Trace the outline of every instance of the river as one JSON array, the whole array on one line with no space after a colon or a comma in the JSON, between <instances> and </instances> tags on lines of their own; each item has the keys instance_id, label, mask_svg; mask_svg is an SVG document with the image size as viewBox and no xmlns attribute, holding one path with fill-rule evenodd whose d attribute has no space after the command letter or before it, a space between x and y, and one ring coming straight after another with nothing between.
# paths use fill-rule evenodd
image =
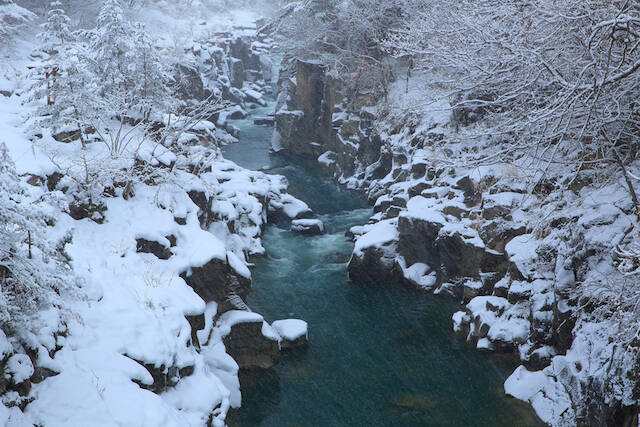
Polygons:
<instances>
[{"instance_id":1,"label":"river","mask_svg":"<svg viewBox=\"0 0 640 427\"><path fill-rule=\"evenodd\" d=\"M516 365L512 358L478 351L453 333L451 315L460 308L459 302L440 296L429 295L414 289L385 285L366 287L348 283L347 264L354 245L343 235L350 226L366 223L372 213L363 196L338 185L312 161L269 153L269 144L273 128L253 125L253 117L267 115L275 106L254 110L247 120L231 122L241 130L240 142L223 148L224 156L244 167L286 176L290 183L290 193L308 203L325 225L327 234L307 238L291 232L283 225L268 225L262 240L269 256L253 261L253 289L248 301L250 307L270 321L286 318L306 319L309 326L309 347L285 353L280 363L272 370L241 374L242 408L229 415L229 426L443 426L520 426L539 425L530 409L504 395L503 384Z\"/></svg>"}]
</instances>

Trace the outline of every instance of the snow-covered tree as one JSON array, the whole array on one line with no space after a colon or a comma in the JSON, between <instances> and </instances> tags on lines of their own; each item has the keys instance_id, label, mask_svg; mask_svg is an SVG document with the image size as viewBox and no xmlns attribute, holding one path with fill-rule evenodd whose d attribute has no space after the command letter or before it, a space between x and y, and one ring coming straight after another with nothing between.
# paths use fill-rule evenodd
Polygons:
<instances>
[{"instance_id":1,"label":"snow-covered tree","mask_svg":"<svg viewBox=\"0 0 640 427\"><path fill-rule=\"evenodd\" d=\"M3 143L0 147L0 326L7 334L18 335L23 339L28 339L29 334L37 331L40 326L35 320L39 311L53 307L59 309L64 306L62 295L68 295L77 290L75 280L69 267L64 261L54 242L49 241L46 235L46 217L37 204L30 202L17 176L12 162Z\"/></svg>"},{"instance_id":2,"label":"snow-covered tree","mask_svg":"<svg viewBox=\"0 0 640 427\"><path fill-rule=\"evenodd\" d=\"M404 20L420 2L420 0L314 0L290 3L284 7L279 17L274 19L265 29L275 31L280 43L290 55L303 59L318 60L329 67L336 75L350 81L354 87L385 94L391 76L382 51L380 42L386 38L390 31L401 28Z\"/></svg>"},{"instance_id":3,"label":"snow-covered tree","mask_svg":"<svg viewBox=\"0 0 640 427\"><path fill-rule=\"evenodd\" d=\"M171 76L165 61L141 24L134 23L125 18L123 10L118 0L106 0L101 7L95 29L85 31L74 41L57 33L67 27L68 19L57 3L50 14L47 28L50 34L50 48L57 52L49 59L45 79L40 86L48 88L47 104L41 108L41 119L39 123L60 131L70 127L79 130L83 145L87 143L86 130L96 131L114 156L120 154L138 132L131 132L131 126L143 127L153 118L160 121L163 114L177 107L171 89Z\"/></svg>"},{"instance_id":4,"label":"snow-covered tree","mask_svg":"<svg viewBox=\"0 0 640 427\"><path fill-rule=\"evenodd\" d=\"M427 68L440 71L441 84L452 94L454 119L464 126L485 114L488 118L482 123L490 128L477 129L476 137L483 138L489 133L512 143L502 145L504 159L524 151L544 162L564 162L583 170L585 165L618 164L618 157L624 158L638 133L636 96L640 90L640 57L638 33L640 26L640 10L634 2L596 0L585 2L575 0L560 2L545 0L524 3L507 0L496 2L461 1L460 2L435 1L425 2L425 8L414 14L406 27L391 37L387 44L402 54L413 54Z\"/></svg>"},{"instance_id":5,"label":"snow-covered tree","mask_svg":"<svg viewBox=\"0 0 640 427\"><path fill-rule=\"evenodd\" d=\"M63 8L62 3L58 0L52 0L47 15L47 20L43 26L43 31L41 34L41 38L44 51L54 55L60 48L62 46L73 40L73 37L70 26L70 20Z\"/></svg>"}]
</instances>

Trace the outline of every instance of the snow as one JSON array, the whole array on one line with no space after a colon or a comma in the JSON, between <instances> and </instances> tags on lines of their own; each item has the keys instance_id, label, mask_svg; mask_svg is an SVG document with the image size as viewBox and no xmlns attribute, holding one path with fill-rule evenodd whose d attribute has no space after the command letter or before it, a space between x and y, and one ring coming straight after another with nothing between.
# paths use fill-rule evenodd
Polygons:
<instances>
[{"instance_id":1,"label":"snow","mask_svg":"<svg viewBox=\"0 0 640 427\"><path fill-rule=\"evenodd\" d=\"M289 218L293 219L297 218L303 214L310 213L311 211L306 203L288 194L283 194L279 200L272 200L270 203L270 208L275 209L282 209L285 215Z\"/></svg>"},{"instance_id":2,"label":"snow","mask_svg":"<svg viewBox=\"0 0 640 427\"><path fill-rule=\"evenodd\" d=\"M245 89L244 92L247 96L248 98L254 102L262 103L266 102L263 99L263 94L255 90L251 89Z\"/></svg>"},{"instance_id":3,"label":"snow","mask_svg":"<svg viewBox=\"0 0 640 427\"><path fill-rule=\"evenodd\" d=\"M242 259L233 253L234 252L227 251L227 260L232 269L243 277L250 279L252 274Z\"/></svg>"},{"instance_id":4,"label":"snow","mask_svg":"<svg viewBox=\"0 0 640 427\"><path fill-rule=\"evenodd\" d=\"M397 219L392 219L388 220L384 220L374 224L368 228L367 232L361 236L358 237L355 243L354 254L358 256L362 256L365 249L373 247L380 247L398 239Z\"/></svg>"},{"instance_id":5,"label":"snow","mask_svg":"<svg viewBox=\"0 0 640 427\"><path fill-rule=\"evenodd\" d=\"M560 425L564 424L569 425L567 422L575 417L571 403L568 396L561 385L541 371L532 372L527 370L524 366L519 366L505 382L504 386L506 394L531 404L542 421L549 424ZM566 421L561 424L561 420Z\"/></svg>"},{"instance_id":6,"label":"snow","mask_svg":"<svg viewBox=\"0 0 640 427\"><path fill-rule=\"evenodd\" d=\"M32 376L34 372L34 368L30 359L26 354L21 354L17 353L10 357L7 361L4 370L5 375L11 378L14 383L20 383L26 380Z\"/></svg>"},{"instance_id":7,"label":"snow","mask_svg":"<svg viewBox=\"0 0 640 427\"><path fill-rule=\"evenodd\" d=\"M279 336L289 341L294 341L303 336L308 338L308 333L307 329L308 327L307 322L297 319L285 319L274 321L271 325L275 331L279 334Z\"/></svg>"},{"instance_id":8,"label":"snow","mask_svg":"<svg viewBox=\"0 0 640 427\"><path fill-rule=\"evenodd\" d=\"M327 167L335 163L335 162L336 161L331 158L336 156L336 153L331 151L326 151L326 152L320 155L317 159L320 164L326 167Z\"/></svg>"},{"instance_id":9,"label":"snow","mask_svg":"<svg viewBox=\"0 0 640 427\"><path fill-rule=\"evenodd\" d=\"M222 314L216 323L216 328L219 329L222 336L227 336L230 332L232 327L241 323L252 323L263 322L264 320L263 316L257 313L253 312L237 310L231 310Z\"/></svg>"},{"instance_id":10,"label":"snow","mask_svg":"<svg viewBox=\"0 0 640 427\"><path fill-rule=\"evenodd\" d=\"M8 98L0 95L0 128L2 131L0 134L0 143L5 143L16 166L16 170L19 175L30 174L41 176L45 176L54 172L56 168L47 155L38 147L34 146L20 129L24 124L24 116L28 110L22 103L21 97L13 96ZM3 75L3 69L0 67L0 86L9 84L9 80Z\"/></svg>"},{"instance_id":11,"label":"snow","mask_svg":"<svg viewBox=\"0 0 640 427\"><path fill-rule=\"evenodd\" d=\"M423 263L416 263L407 268L405 265L404 258L400 264L402 268L404 277L412 283L416 284L420 289L430 290L434 288L437 282L437 275L429 266Z\"/></svg>"},{"instance_id":12,"label":"snow","mask_svg":"<svg viewBox=\"0 0 640 427\"><path fill-rule=\"evenodd\" d=\"M452 317L453 323L453 328L454 332L461 332L462 328L462 323L465 322L469 322L468 315L463 311L459 311L454 313Z\"/></svg>"},{"instance_id":13,"label":"snow","mask_svg":"<svg viewBox=\"0 0 640 427\"><path fill-rule=\"evenodd\" d=\"M443 225L448 223L447 222L443 214L433 208L434 204L432 199L428 199L422 196L414 196L407 203L406 212L401 213L411 218L417 218L426 221Z\"/></svg>"}]
</instances>

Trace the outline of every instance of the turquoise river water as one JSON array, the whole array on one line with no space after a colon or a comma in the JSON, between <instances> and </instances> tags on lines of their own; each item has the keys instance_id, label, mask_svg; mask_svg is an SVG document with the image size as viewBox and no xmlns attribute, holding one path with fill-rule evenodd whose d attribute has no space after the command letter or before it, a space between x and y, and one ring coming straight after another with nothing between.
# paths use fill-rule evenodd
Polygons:
<instances>
[{"instance_id":1,"label":"turquoise river water","mask_svg":"<svg viewBox=\"0 0 640 427\"><path fill-rule=\"evenodd\" d=\"M265 229L264 242L268 257L256 260L252 270L254 287L247 303L269 321L286 318L306 319L309 326L309 344L307 348L286 353L274 369L241 375L242 407L228 416L230 426L490 426L524 426L539 425L530 409L504 395L503 382L516 366L513 360L477 350L453 333L451 315L461 307L457 301L383 283L371 288L348 283L347 264L354 245L343 234L352 226L366 223L372 212L362 195L340 187L312 161L269 153L272 128L253 125L252 116L265 115L274 109L271 105L254 111L247 120L233 122L241 131L240 143L224 147L223 154L243 167L284 175L288 178L292 194L308 203L318 217L324 221L328 233L320 236L306 237L294 234L283 225L270 225Z\"/></svg>"}]
</instances>

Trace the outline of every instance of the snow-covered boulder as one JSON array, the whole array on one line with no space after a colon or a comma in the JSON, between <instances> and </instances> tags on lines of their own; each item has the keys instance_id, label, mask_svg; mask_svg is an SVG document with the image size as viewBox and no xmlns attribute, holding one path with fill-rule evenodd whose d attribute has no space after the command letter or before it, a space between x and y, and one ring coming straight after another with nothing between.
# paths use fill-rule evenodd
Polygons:
<instances>
[{"instance_id":1,"label":"snow-covered boulder","mask_svg":"<svg viewBox=\"0 0 640 427\"><path fill-rule=\"evenodd\" d=\"M248 101L251 102L258 104L262 106L266 106L267 104L263 97L262 93L252 89L246 89L244 92Z\"/></svg>"},{"instance_id":2,"label":"snow-covered boulder","mask_svg":"<svg viewBox=\"0 0 640 427\"><path fill-rule=\"evenodd\" d=\"M306 219L311 217L312 212L306 203L288 194L284 194L277 200L270 200L268 208L269 218L270 221L284 221L296 219Z\"/></svg>"},{"instance_id":3,"label":"snow-covered boulder","mask_svg":"<svg viewBox=\"0 0 640 427\"><path fill-rule=\"evenodd\" d=\"M469 341L477 341L478 348L489 349L500 351L511 351L518 345L524 343L530 335L531 326L528 319L529 315L527 308L521 304L512 305L506 298L495 296L476 296L466 305L466 312L459 311L453 315L454 331L466 334Z\"/></svg>"},{"instance_id":4,"label":"snow-covered boulder","mask_svg":"<svg viewBox=\"0 0 640 427\"><path fill-rule=\"evenodd\" d=\"M476 231L439 210L436 199L416 195L407 202L407 210L402 212L398 219L398 253L405 258L408 265L416 263L423 263L428 265L438 272L438 276L441 281L448 281L463 277L479 279L483 273L494 272L504 273L508 266L508 260L504 255L486 247L483 241ZM468 289L469 298L481 293L481 289Z\"/></svg>"},{"instance_id":5,"label":"snow-covered boulder","mask_svg":"<svg viewBox=\"0 0 640 427\"><path fill-rule=\"evenodd\" d=\"M226 351L235 361L241 369L268 369L278 363L280 355L280 336L270 325L265 322L262 316L256 313L245 311L233 310L222 315L218 320L216 326L222 336Z\"/></svg>"},{"instance_id":6,"label":"snow-covered boulder","mask_svg":"<svg viewBox=\"0 0 640 427\"><path fill-rule=\"evenodd\" d=\"M284 319L282 320L274 321L271 326L278 334L281 338L280 344L282 349L298 347L306 345L308 342L308 327L307 322L297 319Z\"/></svg>"},{"instance_id":7,"label":"snow-covered boulder","mask_svg":"<svg viewBox=\"0 0 640 427\"><path fill-rule=\"evenodd\" d=\"M298 220L293 220L291 224L291 230L300 234L307 235L318 235L324 233L324 226L321 220L317 219L300 219Z\"/></svg>"},{"instance_id":8,"label":"snow-covered boulder","mask_svg":"<svg viewBox=\"0 0 640 427\"><path fill-rule=\"evenodd\" d=\"M392 219L365 226L364 234L357 237L353 254L348 265L349 278L353 283L372 284L394 284L402 280L402 273L396 263L397 241L398 236L396 219Z\"/></svg>"},{"instance_id":9,"label":"snow-covered boulder","mask_svg":"<svg viewBox=\"0 0 640 427\"><path fill-rule=\"evenodd\" d=\"M247 117L247 113L240 106L236 106L229 111L221 114L221 118L224 115L226 119L233 120L241 120L246 118Z\"/></svg>"}]
</instances>

